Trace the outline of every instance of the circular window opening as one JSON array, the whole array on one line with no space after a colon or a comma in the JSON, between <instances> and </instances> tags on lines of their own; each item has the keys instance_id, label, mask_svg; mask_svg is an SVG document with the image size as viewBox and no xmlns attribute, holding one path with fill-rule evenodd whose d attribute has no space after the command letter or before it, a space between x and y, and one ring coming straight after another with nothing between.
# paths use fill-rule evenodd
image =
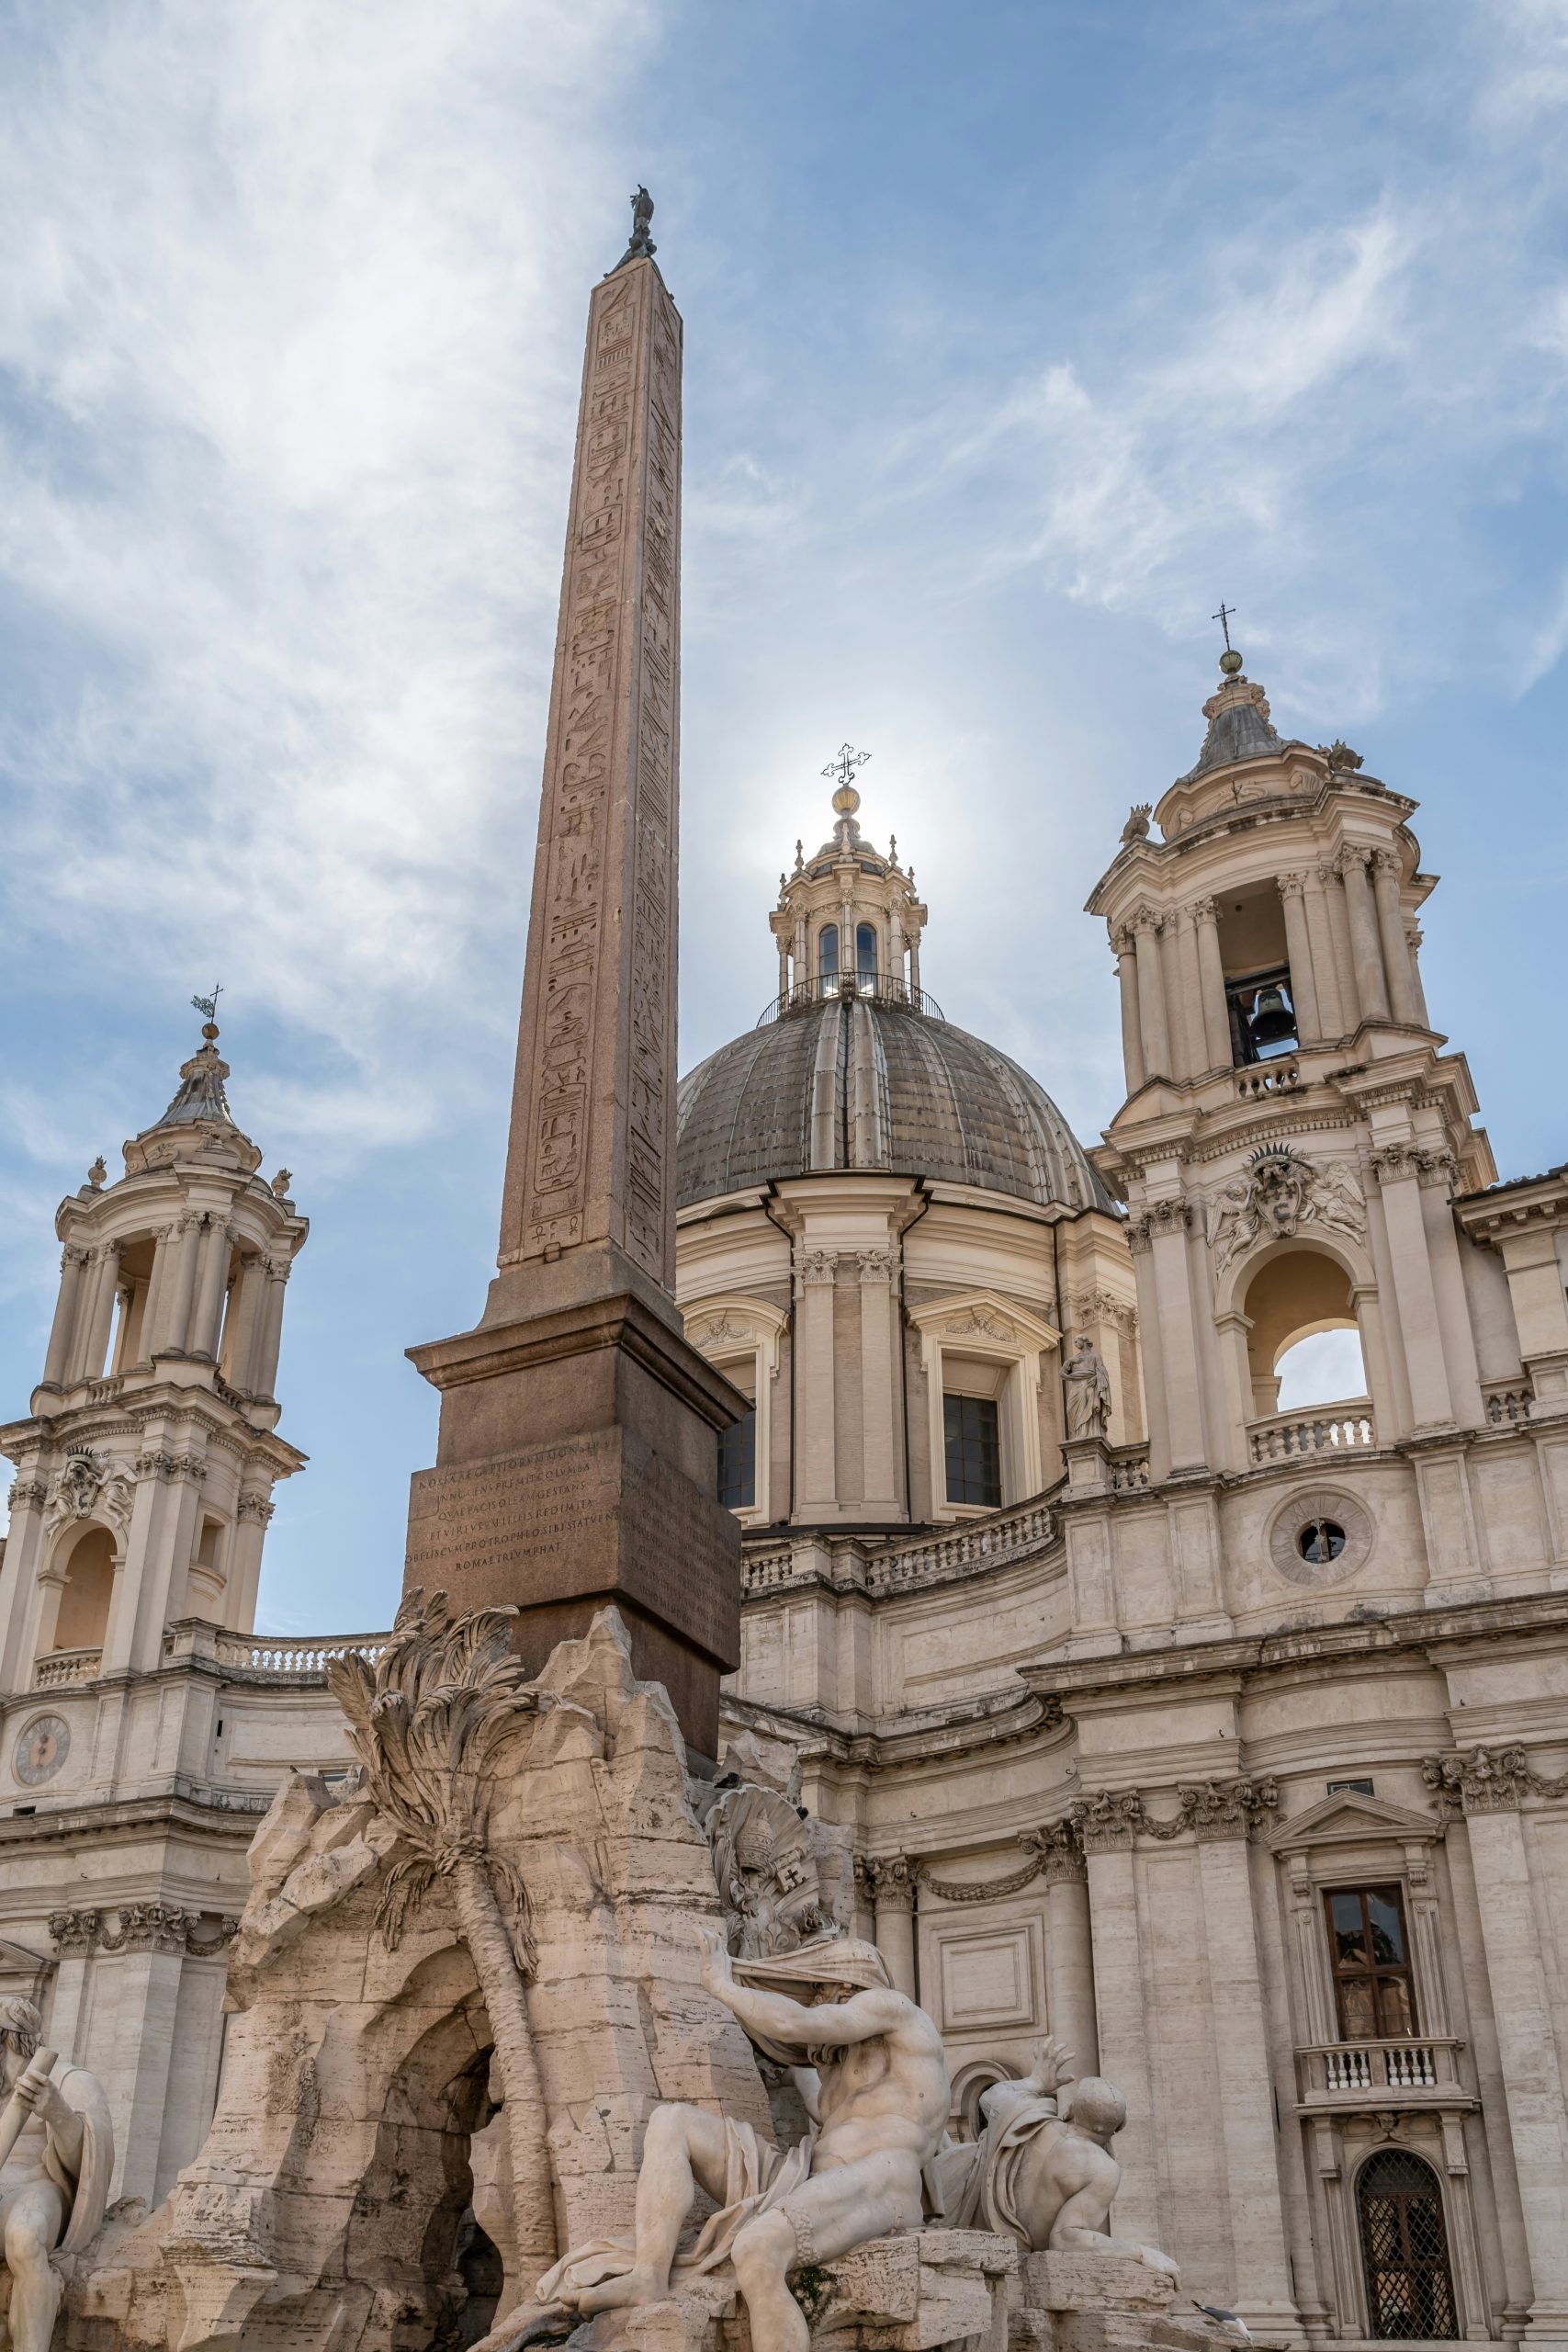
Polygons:
<instances>
[{"instance_id":1,"label":"circular window opening","mask_svg":"<svg viewBox=\"0 0 1568 2352\"><path fill-rule=\"evenodd\" d=\"M1303 1559L1310 1564L1322 1565L1333 1561L1345 1551L1347 1541L1346 1532L1338 1522L1327 1518L1316 1518L1306 1522L1298 1531L1296 1540L1297 1548Z\"/></svg>"}]
</instances>

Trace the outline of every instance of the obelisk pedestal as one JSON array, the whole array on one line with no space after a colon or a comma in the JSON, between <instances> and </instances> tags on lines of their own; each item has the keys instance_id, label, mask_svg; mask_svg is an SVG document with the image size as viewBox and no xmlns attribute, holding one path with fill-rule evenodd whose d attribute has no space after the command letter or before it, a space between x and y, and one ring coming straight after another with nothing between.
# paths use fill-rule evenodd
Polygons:
<instances>
[{"instance_id":1,"label":"obelisk pedestal","mask_svg":"<svg viewBox=\"0 0 1568 2352\"><path fill-rule=\"evenodd\" d=\"M640 190L629 254L592 296L538 831L497 1276L477 1329L408 1351L443 1396L436 1466L413 1477L405 1583L446 1588L455 1608L515 1603L519 1652L533 1665L613 1600L626 1618L637 1673L666 1683L693 1750L716 1753L718 1677L739 1664L739 1556L737 1521L716 1500L716 1435L745 1411L745 1400L685 1341L673 1299L679 672L681 321L654 262L646 225L652 207Z\"/></svg>"}]
</instances>

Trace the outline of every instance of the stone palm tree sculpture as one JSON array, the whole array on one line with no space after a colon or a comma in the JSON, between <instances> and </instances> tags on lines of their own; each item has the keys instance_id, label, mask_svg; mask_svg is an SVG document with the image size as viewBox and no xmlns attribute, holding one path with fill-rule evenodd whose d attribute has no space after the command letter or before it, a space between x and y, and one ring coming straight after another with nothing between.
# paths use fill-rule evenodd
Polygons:
<instances>
[{"instance_id":1,"label":"stone palm tree sculpture","mask_svg":"<svg viewBox=\"0 0 1568 2352\"><path fill-rule=\"evenodd\" d=\"M540 1705L539 1693L511 1650L511 1608L493 1608L453 1618L445 1593L406 1595L387 1645L373 1664L353 1651L328 1663L329 1686L347 1718L350 1740L365 1770L367 1790L401 1841L384 1882L376 1917L389 1950L438 1877L445 1878L487 2007L502 2096L513 2187L514 2224L520 2271L531 2279L553 2261L557 2251L544 2095L525 1997L536 1966L527 1890L513 1862L490 1842L489 1813L502 1753Z\"/></svg>"}]
</instances>

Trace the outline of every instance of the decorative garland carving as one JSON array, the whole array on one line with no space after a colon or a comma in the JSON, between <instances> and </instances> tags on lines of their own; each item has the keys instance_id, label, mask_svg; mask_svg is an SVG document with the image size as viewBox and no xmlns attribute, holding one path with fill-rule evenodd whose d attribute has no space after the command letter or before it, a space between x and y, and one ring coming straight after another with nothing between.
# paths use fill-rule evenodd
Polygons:
<instances>
[{"instance_id":1,"label":"decorative garland carving","mask_svg":"<svg viewBox=\"0 0 1568 2352\"><path fill-rule=\"evenodd\" d=\"M1179 1786L1179 1812L1168 1820L1150 1814L1139 1792L1096 1792L1076 1801L1071 1812L1087 1853L1129 1849L1140 1834L1166 1843L1190 1833L1200 1843L1252 1838L1273 1825L1280 1812L1278 1784L1272 1780L1239 1780Z\"/></svg>"},{"instance_id":2,"label":"decorative garland carving","mask_svg":"<svg viewBox=\"0 0 1568 2352\"><path fill-rule=\"evenodd\" d=\"M50 1914L47 1927L59 1956L150 1951L209 1959L225 1949L238 1932L239 1918L221 1915L209 1928L203 1926L203 1915L159 1903L121 1905L116 1911L116 1925L109 1928L100 1909L62 1910Z\"/></svg>"},{"instance_id":3,"label":"decorative garland carving","mask_svg":"<svg viewBox=\"0 0 1568 2352\"><path fill-rule=\"evenodd\" d=\"M1440 1819L1449 1820L1460 1815L1517 1809L1525 1794L1551 1800L1568 1794L1568 1772L1553 1777L1539 1773L1523 1748L1516 1747L1495 1752L1480 1746L1472 1751L1422 1759L1422 1775L1436 1802Z\"/></svg>"}]
</instances>

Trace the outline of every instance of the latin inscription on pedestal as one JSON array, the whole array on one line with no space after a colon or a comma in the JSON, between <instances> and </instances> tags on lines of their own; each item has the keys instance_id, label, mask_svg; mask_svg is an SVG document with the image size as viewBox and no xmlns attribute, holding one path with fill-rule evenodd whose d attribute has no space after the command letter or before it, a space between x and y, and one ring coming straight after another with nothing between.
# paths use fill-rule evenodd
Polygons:
<instances>
[{"instance_id":1,"label":"latin inscription on pedestal","mask_svg":"<svg viewBox=\"0 0 1568 2352\"><path fill-rule=\"evenodd\" d=\"M739 1577L730 1515L628 1432L609 1430L492 1460L419 1472L412 1476L405 1584L448 1589L456 1607L468 1608L505 1600L523 1606L603 1594L633 1601L716 1659L727 1664L738 1656Z\"/></svg>"}]
</instances>

